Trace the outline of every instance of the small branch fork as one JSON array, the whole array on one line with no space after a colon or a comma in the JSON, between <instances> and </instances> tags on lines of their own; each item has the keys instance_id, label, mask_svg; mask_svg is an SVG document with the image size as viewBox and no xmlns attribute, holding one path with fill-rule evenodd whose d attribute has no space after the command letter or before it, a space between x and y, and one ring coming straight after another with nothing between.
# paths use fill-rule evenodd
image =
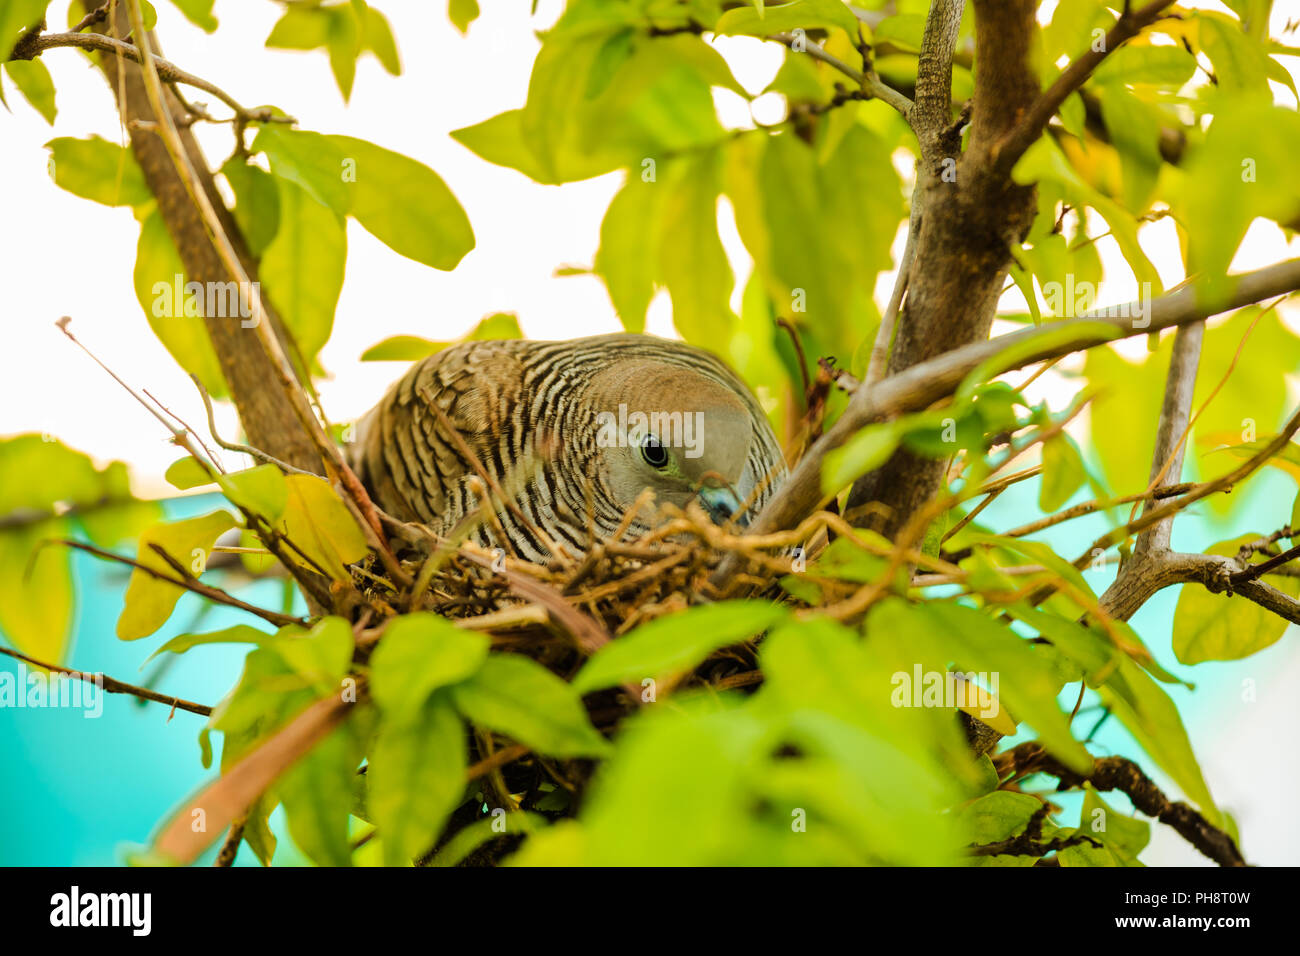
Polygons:
<instances>
[{"instance_id":1,"label":"small branch fork","mask_svg":"<svg viewBox=\"0 0 1300 956\"><path fill-rule=\"evenodd\" d=\"M1203 854L1221 866L1230 867L1246 866L1245 860L1232 837L1205 819L1203 815L1185 803L1171 801L1136 764L1126 758L1114 757L1098 759L1087 774L1076 773L1052 757L1036 742L1030 741L997 756L995 763L1001 777L1010 773L1018 777L1040 772L1059 778L1058 790L1073 789L1088 781L1097 791L1120 791L1127 795L1137 810L1170 826Z\"/></svg>"}]
</instances>

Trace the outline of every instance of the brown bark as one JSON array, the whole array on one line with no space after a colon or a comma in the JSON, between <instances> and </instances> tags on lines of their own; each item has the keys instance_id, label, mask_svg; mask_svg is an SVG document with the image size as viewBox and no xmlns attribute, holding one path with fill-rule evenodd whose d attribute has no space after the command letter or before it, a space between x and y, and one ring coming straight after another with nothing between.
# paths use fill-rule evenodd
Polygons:
<instances>
[{"instance_id":1,"label":"brown bark","mask_svg":"<svg viewBox=\"0 0 1300 956\"><path fill-rule=\"evenodd\" d=\"M97 60L114 94L136 158L184 266L188 281L203 283L232 281L159 135L152 126L153 118L139 65L109 54L96 54ZM251 329L243 328L239 317L204 317L206 327L250 445L296 467L321 473L320 457L282 391L270 386L276 375L275 367ZM234 220L219 195L207 163L188 127L180 123L187 113L169 90L166 98L194 168L251 280L257 280L257 266ZM287 354L296 354L284 327L263 297L267 313ZM115 22L104 30L120 37L130 32L126 9L119 3ZM100 5L97 0L82 0L88 11ZM151 36L154 50L158 41Z\"/></svg>"},{"instance_id":2,"label":"brown bark","mask_svg":"<svg viewBox=\"0 0 1300 956\"><path fill-rule=\"evenodd\" d=\"M1035 27L1033 0L976 0L976 82L968 149L963 154L948 104L950 99L951 47L937 69L928 65L918 78L917 107L910 116L922 150L921 165L913 202L921 204L920 225L905 306L900 318L886 374L893 375L953 349L988 337L1013 247L1026 235L1035 214L1034 188L1016 185L995 160L998 145L1038 96L1039 89L1030 56ZM849 494L849 512L874 500L888 507L888 513L868 512L861 523L892 536L940 486L946 463L900 450L880 469L860 479ZM934 49L932 37L940 35L960 18L962 3L935 3L927 29L927 45Z\"/></svg>"}]
</instances>

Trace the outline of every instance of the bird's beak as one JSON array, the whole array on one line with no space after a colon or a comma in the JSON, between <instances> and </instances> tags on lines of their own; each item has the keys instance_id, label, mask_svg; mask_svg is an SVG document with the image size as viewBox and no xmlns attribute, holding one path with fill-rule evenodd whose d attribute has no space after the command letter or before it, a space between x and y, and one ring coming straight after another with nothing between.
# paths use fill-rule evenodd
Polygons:
<instances>
[{"instance_id":1,"label":"bird's beak","mask_svg":"<svg viewBox=\"0 0 1300 956\"><path fill-rule=\"evenodd\" d=\"M723 525L741 510L741 501L730 487L722 486L720 487L702 487L698 494L699 499L712 520L717 524ZM750 512L746 511L736 517L736 523L742 527L749 525Z\"/></svg>"}]
</instances>

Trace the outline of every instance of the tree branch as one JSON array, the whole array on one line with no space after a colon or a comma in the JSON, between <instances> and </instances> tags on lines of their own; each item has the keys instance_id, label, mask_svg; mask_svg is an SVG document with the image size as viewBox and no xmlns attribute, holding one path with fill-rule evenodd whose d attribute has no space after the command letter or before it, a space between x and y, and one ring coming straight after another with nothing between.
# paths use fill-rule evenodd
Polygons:
<instances>
[{"instance_id":1,"label":"tree branch","mask_svg":"<svg viewBox=\"0 0 1300 956\"><path fill-rule=\"evenodd\" d=\"M1181 475L1186 444L1185 439L1191 416L1191 409L1204 332L1204 321L1179 327L1175 335L1150 471L1150 488L1168 481L1178 482ZM1152 526L1140 535L1135 546L1135 556L1140 557L1149 553L1168 550L1173 520L1171 516ZM1155 499L1149 499L1147 509L1153 505Z\"/></svg>"},{"instance_id":2,"label":"tree branch","mask_svg":"<svg viewBox=\"0 0 1300 956\"><path fill-rule=\"evenodd\" d=\"M1126 315L1138 315L1144 304L1136 302L1117 310L1106 310L966 345L891 376L874 387L857 389L839 419L809 450L748 529L747 534L765 534L797 526L821 501L820 476L825 457L864 427L905 412L921 409L951 394L968 374L980 368L990 378L1015 369L1123 338L1187 324L1264 299L1300 289L1300 259L1293 259L1239 277L1232 295L1210 306L1197 300L1197 287L1192 284L1148 303L1147 324L1137 329Z\"/></svg>"},{"instance_id":3,"label":"tree branch","mask_svg":"<svg viewBox=\"0 0 1300 956\"><path fill-rule=\"evenodd\" d=\"M120 55L137 64L141 62L139 49L133 44L102 34L84 34L75 32L39 34L9 58L31 60L51 48L77 48ZM294 118L277 115L271 107L250 109L243 106L229 94L211 82L191 74L165 59L154 57L154 64L161 80L166 83L179 83L210 93L228 106L240 119L250 122L276 122L292 124L297 122Z\"/></svg>"},{"instance_id":4,"label":"tree branch","mask_svg":"<svg viewBox=\"0 0 1300 956\"><path fill-rule=\"evenodd\" d=\"M1122 757L1098 758L1088 773L1078 774L1053 758L1036 741L1019 745L998 758L999 771L1013 770L1017 775L1042 771L1059 779L1058 791L1079 787L1086 781L1099 791L1120 791L1127 795L1137 810L1170 826L1203 854L1221 866L1230 867L1246 866L1245 860L1232 837L1207 821L1204 816L1185 803L1171 801L1134 762Z\"/></svg>"},{"instance_id":5,"label":"tree branch","mask_svg":"<svg viewBox=\"0 0 1300 956\"><path fill-rule=\"evenodd\" d=\"M1081 87L1106 57L1124 43L1160 17L1164 10L1173 4L1173 0L1154 0L1137 12L1130 11L1127 2L1117 24L1108 32L1100 49L1091 49L1071 62L1049 89L1041 93L1006 136L995 148L994 155L999 166L1008 171L1046 128L1051 118L1069 95Z\"/></svg>"},{"instance_id":6,"label":"tree branch","mask_svg":"<svg viewBox=\"0 0 1300 956\"><path fill-rule=\"evenodd\" d=\"M0 647L0 653L35 666L98 686L108 693L128 694L144 700L166 704L174 710L180 710L206 717L210 715L212 708L173 696L164 695L145 688L119 681L100 672L83 672L40 661L16 651Z\"/></svg>"},{"instance_id":7,"label":"tree branch","mask_svg":"<svg viewBox=\"0 0 1300 956\"><path fill-rule=\"evenodd\" d=\"M187 279L203 284L228 282L229 275L188 190L157 131L160 123L152 110L140 68L123 56L101 55L98 63L112 91L135 156L183 264ZM202 318L250 444L300 468L319 471L321 460L294 415L294 411L278 391L265 386L275 378L272 363L254 337L235 320L214 316ZM223 232L234 245L247 274L256 280L256 264L231 214L226 210L191 129L182 129L178 135L197 175L197 183L216 210ZM123 36L131 33L127 10L119 2L105 32ZM267 312L277 335L289 340L285 327L272 309ZM182 113L180 105L169 92L164 97L169 109ZM93 0L82 0L88 12L100 8Z\"/></svg>"},{"instance_id":8,"label":"tree branch","mask_svg":"<svg viewBox=\"0 0 1300 956\"><path fill-rule=\"evenodd\" d=\"M837 70L855 82L861 90L872 98L881 100L906 117L913 104L906 96L884 83L873 70L862 72L845 63L826 51L816 43L787 33L772 34L767 39L782 43L796 52L803 52ZM796 43L801 43L802 50L795 50Z\"/></svg>"}]
</instances>

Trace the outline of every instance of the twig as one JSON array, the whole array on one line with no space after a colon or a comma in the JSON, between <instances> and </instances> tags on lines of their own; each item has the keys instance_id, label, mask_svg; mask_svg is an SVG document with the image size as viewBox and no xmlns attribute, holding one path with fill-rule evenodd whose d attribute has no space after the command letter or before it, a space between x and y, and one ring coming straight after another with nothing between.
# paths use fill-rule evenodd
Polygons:
<instances>
[{"instance_id":1,"label":"twig","mask_svg":"<svg viewBox=\"0 0 1300 956\"><path fill-rule=\"evenodd\" d=\"M1037 139L1066 98L1080 87L1107 56L1158 18L1174 0L1155 0L1135 13L1126 8L1116 24L1106 35L1103 42L1073 60L1050 87L1039 95L1012 130L995 148L995 159L1001 168L1009 170L1019 158Z\"/></svg>"},{"instance_id":2,"label":"twig","mask_svg":"<svg viewBox=\"0 0 1300 956\"><path fill-rule=\"evenodd\" d=\"M214 867L225 868L232 866L242 840L248 816L244 815L231 824L227 838L223 844L214 862Z\"/></svg>"},{"instance_id":3,"label":"twig","mask_svg":"<svg viewBox=\"0 0 1300 956\"><path fill-rule=\"evenodd\" d=\"M48 543L55 543L91 554L97 557L127 565L165 583L191 591L210 600L253 614L280 628L290 624L307 627L308 623L304 619L264 609L238 599L224 591L194 578L172 557L155 544L150 547L162 556L182 577L178 579L170 577L159 570L132 559L84 542L68 539L53 539Z\"/></svg>"},{"instance_id":4,"label":"twig","mask_svg":"<svg viewBox=\"0 0 1300 956\"><path fill-rule=\"evenodd\" d=\"M213 404L210 395L197 375L191 373L190 377L200 393L205 409L210 433L214 441L223 449L246 454L258 461L274 465L287 473L306 475L314 475L314 473L294 466L274 457L263 451L248 445L224 440L218 433L216 428Z\"/></svg>"},{"instance_id":5,"label":"twig","mask_svg":"<svg viewBox=\"0 0 1300 956\"><path fill-rule=\"evenodd\" d=\"M102 34L84 34L75 31L64 33L42 34L35 36L21 57L16 49L11 59L32 59L48 49L70 47L119 55L138 64L142 62L140 50L136 45ZM185 71L165 59L152 57L159 79L166 83L178 83L202 90L218 98L246 122L295 124L297 120L291 117L278 115L269 106L251 110L238 103L233 97L212 83Z\"/></svg>"},{"instance_id":6,"label":"twig","mask_svg":"<svg viewBox=\"0 0 1300 956\"><path fill-rule=\"evenodd\" d=\"M166 704L174 710L180 710L206 717L211 714L213 708L173 696L161 694L151 690L117 680L100 672L84 672L41 661L16 651L0 647L0 653L38 667L101 687L105 692L127 694L144 700Z\"/></svg>"},{"instance_id":7,"label":"twig","mask_svg":"<svg viewBox=\"0 0 1300 956\"><path fill-rule=\"evenodd\" d=\"M777 33L765 38L780 43L792 49L799 46L795 52L804 52L813 58L825 63L851 79L867 94L884 102L905 116L912 109L912 102L904 95L886 84L872 71L862 72L845 63L826 51L817 44L788 33Z\"/></svg>"},{"instance_id":8,"label":"twig","mask_svg":"<svg viewBox=\"0 0 1300 956\"><path fill-rule=\"evenodd\" d=\"M1027 742L998 757L997 764L1000 772L1010 769L1019 774L1042 772L1058 777L1060 791L1079 787L1086 781L1099 791L1119 790L1127 795L1137 810L1170 826L1203 854L1220 865L1228 867L1245 866L1245 861L1231 836L1211 824L1198 812L1187 804L1171 802L1134 762L1122 757L1098 758L1089 772L1081 774L1074 772L1051 756L1036 742Z\"/></svg>"}]
</instances>

